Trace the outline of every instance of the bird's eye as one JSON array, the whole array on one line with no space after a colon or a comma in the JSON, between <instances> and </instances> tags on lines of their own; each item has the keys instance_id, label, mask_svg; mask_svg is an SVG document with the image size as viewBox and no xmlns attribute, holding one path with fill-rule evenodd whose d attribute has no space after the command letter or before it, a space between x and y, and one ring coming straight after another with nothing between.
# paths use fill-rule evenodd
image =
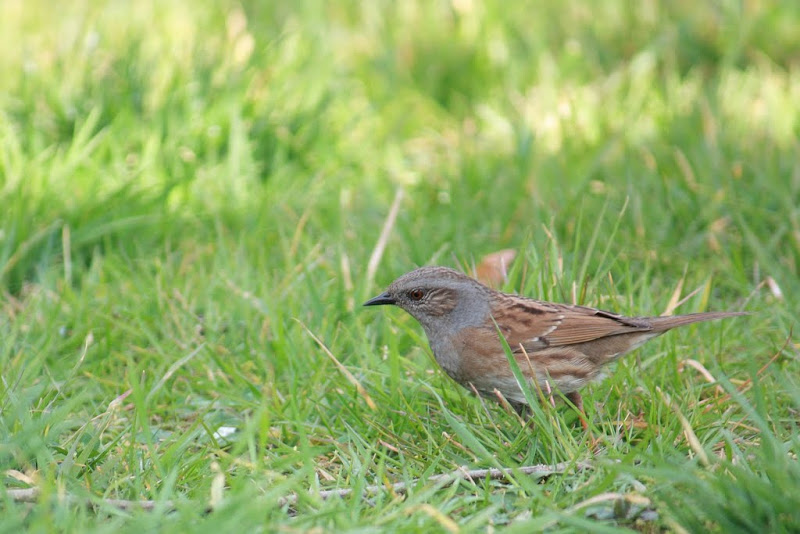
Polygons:
<instances>
[{"instance_id":1,"label":"bird's eye","mask_svg":"<svg viewBox=\"0 0 800 534\"><path fill-rule=\"evenodd\" d=\"M424 297L425 293L422 289L414 289L408 292L408 294L411 300L415 301L419 301L420 300Z\"/></svg>"}]
</instances>

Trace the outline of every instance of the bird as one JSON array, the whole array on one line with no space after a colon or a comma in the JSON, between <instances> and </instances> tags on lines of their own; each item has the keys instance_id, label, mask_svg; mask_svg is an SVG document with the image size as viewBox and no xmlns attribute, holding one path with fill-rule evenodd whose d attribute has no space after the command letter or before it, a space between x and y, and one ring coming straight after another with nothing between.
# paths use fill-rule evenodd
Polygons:
<instances>
[{"instance_id":1,"label":"bird","mask_svg":"<svg viewBox=\"0 0 800 534\"><path fill-rule=\"evenodd\" d=\"M580 390L589 383L603 378L605 367L648 341L674 328L704 321L747 315L743 312L706 312L672 316L630 317L585 306L554 303L497 291L454 269L438 266L425 266L398 277L384 292L365 302L363 306L394 305L403 309L419 322L426 334L436 362L455 382L485 397L496 398L498 391L520 415L529 411L528 401L512 370L500 334L504 338L525 379L542 391L559 390L578 410L582 425L587 428Z\"/></svg>"}]
</instances>

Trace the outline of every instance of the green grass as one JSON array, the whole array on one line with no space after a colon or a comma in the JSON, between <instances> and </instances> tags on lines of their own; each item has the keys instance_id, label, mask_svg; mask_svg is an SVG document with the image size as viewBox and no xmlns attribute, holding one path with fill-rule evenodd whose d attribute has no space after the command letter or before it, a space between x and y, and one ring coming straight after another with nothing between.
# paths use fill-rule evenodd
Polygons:
<instances>
[{"instance_id":1,"label":"green grass","mask_svg":"<svg viewBox=\"0 0 800 534\"><path fill-rule=\"evenodd\" d=\"M282 530L510 531L797 531L800 527L800 345L793 335L800 298L800 118L799 9L795 2L604 2L430 2L82 2L59 7L35 0L0 3L0 467L4 489L41 488L36 504L15 502L0 488L0 530L105 532ZM587 411L601 449L594 455L572 409L537 409L529 427L499 406L470 396L436 369L420 327L400 310L359 308L395 277L423 263L465 267L504 247L519 251L506 289L541 298L599 306L626 314L660 314L677 295L693 294L677 311L748 309L750 317L694 326L660 337L619 363L609 379L586 390ZM423 479L462 468L512 467L566 461L593 465L559 475L433 484ZM404 198L372 280L366 268L398 189ZM154 511L119 511L103 499L159 500ZM365 486L409 482L407 495L383 491L361 498ZM322 500L318 490L353 489L353 496ZM223 426L237 429L225 439L216 433Z\"/></svg>"}]
</instances>

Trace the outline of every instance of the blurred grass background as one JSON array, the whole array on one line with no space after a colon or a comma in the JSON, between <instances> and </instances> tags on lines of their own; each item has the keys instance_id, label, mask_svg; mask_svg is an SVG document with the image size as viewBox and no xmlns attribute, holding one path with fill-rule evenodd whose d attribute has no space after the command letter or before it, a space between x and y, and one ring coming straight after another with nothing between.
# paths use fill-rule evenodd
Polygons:
<instances>
[{"instance_id":1,"label":"blurred grass background","mask_svg":"<svg viewBox=\"0 0 800 534\"><path fill-rule=\"evenodd\" d=\"M800 3L785 1L504 2L475 0L383 2L74 2L58 6L39 0L6 0L0 4L0 456L5 488L40 487L38 504L17 504L0 489L0 530L53 531L290 529L485 530L508 526L513 530L790 531L800 528L798 343L792 336L800 295L800 31ZM594 305L633 315L662 313L675 298L700 290L677 310L744 309L754 312L748 319L697 326L663 337L621 362L609 380L588 390L587 410L603 446L595 456L570 409L551 410L524 428L515 417L466 394L436 370L420 327L398 310L362 311L358 304L413 267L431 263L467 267L503 247L520 252L505 289L543 298ZM316 490L413 481L457 469L523 465L588 460L595 469L550 477L468 482L442 487L421 482L405 497L386 491L369 498L319 499ZM373 278L366 268L398 190L401 208ZM152 512L119 512L103 498L170 500ZM380 409L374 411L309 334L314 333L354 376ZM279 500L295 491L301 498L291 507ZM237 431L223 439L220 427Z\"/></svg>"}]
</instances>

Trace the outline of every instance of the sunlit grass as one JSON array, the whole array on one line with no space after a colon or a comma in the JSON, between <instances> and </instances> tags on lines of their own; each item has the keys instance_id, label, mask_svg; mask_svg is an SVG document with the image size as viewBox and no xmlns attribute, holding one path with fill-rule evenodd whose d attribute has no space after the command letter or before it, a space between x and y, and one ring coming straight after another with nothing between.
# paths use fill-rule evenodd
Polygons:
<instances>
[{"instance_id":1,"label":"sunlit grass","mask_svg":"<svg viewBox=\"0 0 800 534\"><path fill-rule=\"evenodd\" d=\"M800 170L798 152L797 6L762 3L608 2L596 8L579 1L511 5L497 2L255 3L85 3L53 9L47 2L0 3L0 460L5 488L40 487L37 505L1 501L0 530L166 530L298 529L485 530L491 527L575 529L796 530L798 526L798 345L792 334L800 290ZM473 397L437 370L419 325L399 310L362 310L359 305L402 272L425 263L467 267L503 247L519 252L505 289L540 298L591 305L631 315L662 313L688 295L675 312L745 309L754 315L670 332L621 361L606 382L590 386L585 397L597 449L593 450L572 409L545 407L527 424L497 404ZM566 461L577 467L543 479L513 474L506 480L466 480L444 485L424 482L433 474ZM404 191L373 281L367 267L398 189ZM156 500L154 511L120 511L103 499ZM353 497L321 499L320 490L353 489ZM406 494L389 489L397 481L408 484ZM367 486L388 488L361 499Z\"/></svg>"}]
</instances>

